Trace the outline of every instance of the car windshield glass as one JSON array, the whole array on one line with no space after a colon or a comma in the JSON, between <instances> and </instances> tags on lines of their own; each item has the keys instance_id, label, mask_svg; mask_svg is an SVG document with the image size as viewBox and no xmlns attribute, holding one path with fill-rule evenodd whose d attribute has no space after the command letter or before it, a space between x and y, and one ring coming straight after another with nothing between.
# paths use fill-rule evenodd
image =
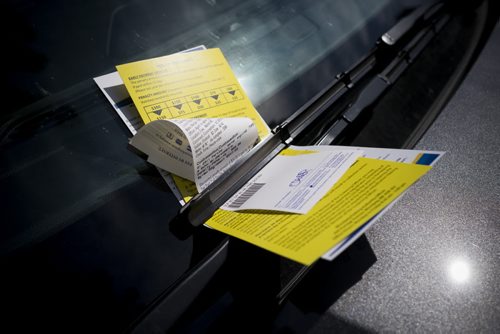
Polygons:
<instances>
[{"instance_id":1,"label":"car windshield glass","mask_svg":"<svg viewBox=\"0 0 500 334\"><path fill-rule=\"evenodd\" d=\"M126 148L130 134L94 82L92 78L115 71L115 65L169 54L201 45L220 48L247 94L271 128L280 124L319 92L341 72L346 70L373 48L379 38L402 17L420 5L421 1L363 0L273 1L209 0L149 1L84 1L60 2L5 1L0 5L1 25L5 32L4 73L1 80L2 106L0 114L0 190L2 201L2 221L0 235L1 254L5 254L27 245L45 240L72 226L75 239L101 245L96 256L104 260L103 251L113 263L127 253L108 240L117 241L120 246L146 243L146 248L152 245L148 238L158 238L158 244L176 247L176 243L154 229L142 230L148 237L134 232L145 217L156 222L166 222L176 214L179 205L155 170ZM172 265L179 264L181 273L192 264L172 255ZM83 246L62 241L66 253ZM130 227L127 243L121 244L125 227ZM147 263L141 261L133 271L142 272ZM163 282L173 281L178 277L173 274L171 278L160 277ZM111 233L104 243L102 233ZM88 261L89 267L101 263ZM170 250L160 255L176 254ZM153 298L153 292L143 299ZM119 221L120 230L113 225Z\"/></svg>"},{"instance_id":2,"label":"car windshield glass","mask_svg":"<svg viewBox=\"0 0 500 334\"><path fill-rule=\"evenodd\" d=\"M2 105L0 113L0 192L2 212L0 235L0 255L13 259L9 271L11 281L1 285L21 287L8 292L9 309L14 301L57 299L58 312L46 311L72 322L74 314L85 314L87 321L107 321L103 328L123 328L160 294L203 258L210 247L196 249L195 235L182 240L169 232L169 224L181 206L156 170L127 148L130 133L95 83L93 78L115 71L115 65L165 55L201 45L220 48L253 104L271 128L282 123L373 48L380 37L400 19L423 2L415 0L328 0L306 1L257 0L99 1L68 1L3 1L0 7L0 24L4 33L4 74L1 79ZM225 236L204 228L210 234L209 243L218 245ZM46 306L38 303L32 309L40 309ZM102 319L97 315L113 313Z\"/></svg>"}]
</instances>

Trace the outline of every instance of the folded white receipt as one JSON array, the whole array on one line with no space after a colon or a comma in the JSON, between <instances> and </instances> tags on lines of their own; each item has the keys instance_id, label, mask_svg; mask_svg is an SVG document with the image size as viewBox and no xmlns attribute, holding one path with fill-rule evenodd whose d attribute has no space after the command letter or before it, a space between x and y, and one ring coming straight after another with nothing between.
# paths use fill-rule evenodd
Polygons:
<instances>
[{"instance_id":1,"label":"folded white receipt","mask_svg":"<svg viewBox=\"0 0 500 334\"><path fill-rule=\"evenodd\" d=\"M147 155L147 160L154 165L167 171L189 180L195 182L198 191L202 191L224 172L240 157L254 147L259 139L257 129L252 120L248 118L196 118L190 119L157 120L144 125L130 141L130 144Z\"/></svg>"}]
</instances>

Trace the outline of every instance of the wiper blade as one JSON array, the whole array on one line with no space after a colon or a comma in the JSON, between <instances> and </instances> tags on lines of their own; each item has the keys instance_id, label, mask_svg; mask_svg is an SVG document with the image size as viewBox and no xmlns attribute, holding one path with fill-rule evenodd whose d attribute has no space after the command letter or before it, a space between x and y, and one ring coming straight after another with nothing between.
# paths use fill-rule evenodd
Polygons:
<instances>
[{"instance_id":1,"label":"wiper blade","mask_svg":"<svg viewBox=\"0 0 500 334\"><path fill-rule=\"evenodd\" d=\"M230 169L204 191L192 198L190 202L181 209L177 218L181 224L186 220L193 226L201 225L232 195L284 148L292 143L297 142L296 138L301 136L317 123L324 123L329 120L337 120L333 127L325 131L326 135L339 132L335 125L344 127L353 121L358 115L384 92L386 88L394 82L411 61L409 55L413 53L418 54L430 40L435 33L435 29L429 26L440 8L436 2L414 11L410 18L406 17L388 31L394 39L394 45L388 45L384 43L378 43L374 49L364 58L350 69L336 78L322 91L280 125L273 130L273 134L265 144ZM342 110L333 106L362 80L366 85L356 89L358 94L353 103ZM308 141L320 144L329 144L335 137L324 137ZM404 45L395 45L412 30L413 38ZM366 86L374 88L375 94L362 90ZM421 22L423 30L415 29ZM367 76L374 78L367 83Z\"/></svg>"}]
</instances>

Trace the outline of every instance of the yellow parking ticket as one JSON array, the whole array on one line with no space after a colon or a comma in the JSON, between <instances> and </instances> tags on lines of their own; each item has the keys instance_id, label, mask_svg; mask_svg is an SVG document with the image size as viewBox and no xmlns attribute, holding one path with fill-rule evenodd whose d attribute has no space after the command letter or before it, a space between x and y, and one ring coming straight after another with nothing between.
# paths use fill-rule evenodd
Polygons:
<instances>
[{"instance_id":1,"label":"yellow parking ticket","mask_svg":"<svg viewBox=\"0 0 500 334\"><path fill-rule=\"evenodd\" d=\"M220 49L210 49L170 55L121 65L116 67L145 124L158 119L205 118L248 117L254 121L261 139L265 138L270 132L269 127L255 109L236 78Z\"/></svg>"},{"instance_id":2,"label":"yellow parking ticket","mask_svg":"<svg viewBox=\"0 0 500 334\"><path fill-rule=\"evenodd\" d=\"M293 214L270 211L252 210L240 212L227 211L219 209L206 224L215 229L306 265L310 265L324 254L330 248L343 240L360 226L377 214L429 170L430 166L410 164L364 158L359 158L356 162L315 206L306 214Z\"/></svg>"}]
</instances>

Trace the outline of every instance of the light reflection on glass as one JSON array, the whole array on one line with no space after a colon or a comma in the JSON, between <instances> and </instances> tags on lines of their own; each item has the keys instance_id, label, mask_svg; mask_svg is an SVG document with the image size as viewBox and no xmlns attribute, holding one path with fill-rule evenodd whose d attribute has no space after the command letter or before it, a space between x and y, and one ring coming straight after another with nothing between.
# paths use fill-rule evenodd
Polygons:
<instances>
[{"instance_id":1,"label":"light reflection on glass","mask_svg":"<svg viewBox=\"0 0 500 334\"><path fill-rule=\"evenodd\" d=\"M450 264L448 268L448 274L451 281L455 283L462 284L468 282L470 278L471 271L470 266L468 262L462 259L454 259Z\"/></svg>"}]
</instances>

